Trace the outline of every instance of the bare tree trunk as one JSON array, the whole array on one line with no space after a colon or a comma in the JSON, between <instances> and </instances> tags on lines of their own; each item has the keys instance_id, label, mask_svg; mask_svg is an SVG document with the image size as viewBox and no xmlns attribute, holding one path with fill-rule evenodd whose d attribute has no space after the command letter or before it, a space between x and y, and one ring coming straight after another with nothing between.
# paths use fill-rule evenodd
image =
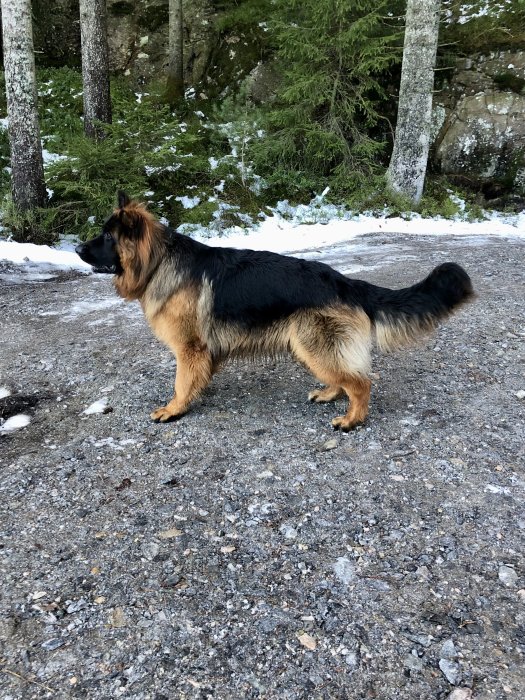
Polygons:
<instances>
[{"instance_id":1,"label":"bare tree trunk","mask_svg":"<svg viewBox=\"0 0 525 700\"><path fill-rule=\"evenodd\" d=\"M169 0L169 59L165 96L166 102L172 106L184 98L184 76L183 53L183 15L182 0Z\"/></svg>"},{"instance_id":2,"label":"bare tree trunk","mask_svg":"<svg viewBox=\"0 0 525 700\"><path fill-rule=\"evenodd\" d=\"M107 36L106 0L80 0L80 19L82 54L82 69L84 97L84 130L87 136L94 138L103 138L105 131L95 122L111 123L111 106L109 72L109 54Z\"/></svg>"},{"instance_id":3,"label":"bare tree trunk","mask_svg":"<svg viewBox=\"0 0 525 700\"><path fill-rule=\"evenodd\" d=\"M408 197L414 205L418 203L422 195L430 145L430 135L434 74L439 28L440 0L408 0L407 6L405 36L397 122L393 152L387 175L388 183L392 190Z\"/></svg>"},{"instance_id":4,"label":"bare tree trunk","mask_svg":"<svg viewBox=\"0 0 525 700\"><path fill-rule=\"evenodd\" d=\"M37 94L31 12L31 0L1 0L4 62L8 111L8 128L11 152L12 183L13 201L20 210L25 211L45 205L47 199L45 186L39 124L37 108Z\"/></svg>"}]
</instances>

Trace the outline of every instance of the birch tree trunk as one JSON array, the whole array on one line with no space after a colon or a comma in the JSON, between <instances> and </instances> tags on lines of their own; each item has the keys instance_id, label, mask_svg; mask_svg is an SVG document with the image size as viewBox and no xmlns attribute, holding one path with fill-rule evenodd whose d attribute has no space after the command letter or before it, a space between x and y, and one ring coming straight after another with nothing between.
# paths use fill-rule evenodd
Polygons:
<instances>
[{"instance_id":1,"label":"birch tree trunk","mask_svg":"<svg viewBox=\"0 0 525 700\"><path fill-rule=\"evenodd\" d=\"M12 182L13 202L22 212L45 205L47 199L45 186L39 124L37 108L37 92L33 42L31 11L31 0L1 0L4 63L8 112L8 129L11 153Z\"/></svg>"},{"instance_id":2,"label":"birch tree trunk","mask_svg":"<svg viewBox=\"0 0 525 700\"><path fill-rule=\"evenodd\" d=\"M166 102L172 106L184 98L184 76L183 53L183 15L182 0L169 0L169 59L165 96Z\"/></svg>"},{"instance_id":3,"label":"birch tree trunk","mask_svg":"<svg viewBox=\"0 0 525 700\"><path fill-rule=\"evenodd\" d=\"M109 54L107 36L106 0L80 0L80 19L82 60L84 119L84 130L87 136L94 138L103 138L104 134L103 129L95 122L111 123L111 106L109 72Z\"/></svg>"},{"instance_id":4,"label":"birch tree trunk","mask_svg":"<svg viewBox=\"0 0 525 700\"><path fill-rule=\"evenodd\" d=\"M391 189L408 197L414 205L418 203L422 195L429 153L433 86L439 27L440 0L408 0L407 7L402 69L394 147L387 175L387 180Z\"/></svg>"}]
</instances>

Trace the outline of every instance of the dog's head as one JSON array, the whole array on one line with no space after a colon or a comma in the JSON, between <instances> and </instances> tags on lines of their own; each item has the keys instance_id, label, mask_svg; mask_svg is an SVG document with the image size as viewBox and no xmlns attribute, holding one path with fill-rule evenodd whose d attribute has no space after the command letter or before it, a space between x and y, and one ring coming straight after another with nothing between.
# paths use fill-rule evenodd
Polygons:
<instances>
[{"instance_id":1,"label":"dog's head","mask_svg":"<svg viewBox=\"0 0 525 700\"><path fill-rule=\"evenodd\" d=\"M146 285L152 269L157 264L162 238L162 227L146 209L142 204L132 200L123 192L118 192L118 206L105 222L99 235L88 242L79 244L75 250L82 260L93 266L95 272L111 272L116 274L116 284L120 291L127 290L136 298L138 290ZM128 296L127 292L123 295Z\"/></svg>"},{"instance_id":2,"label":"dog's head","mask_svg":"<svg viewBox=\"0 0 525 700\"><path fill-rule=\"evenodd\" d=\"M118 206L110 217L106 220L99 235L88 242L79 244L75 250L82 260L93 266L95 272L113 272L118 275L124 272L119 253L119 244L124 239L137 240L141 234L142 226L141 218L134 215L133 209L136 213L137 205L123 192L118 192Z\"/></svg>"}]
</instances>

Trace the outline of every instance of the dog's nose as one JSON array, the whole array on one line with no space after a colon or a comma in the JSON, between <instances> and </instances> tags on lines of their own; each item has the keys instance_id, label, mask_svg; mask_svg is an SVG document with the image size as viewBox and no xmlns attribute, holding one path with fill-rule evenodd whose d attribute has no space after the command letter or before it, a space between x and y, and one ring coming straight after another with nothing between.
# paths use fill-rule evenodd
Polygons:
<instances>
[{"instance_id":1,"label":"dog's nose","mask_svg":"<svg viewBox=\"0 0 525 700\"><path fill-rule=\"evenodd\" d=\"M83 244L81 243L75 247L75 252L81 257L84 252L85 248L85 244Z\"/></svg>"}]
</instances>

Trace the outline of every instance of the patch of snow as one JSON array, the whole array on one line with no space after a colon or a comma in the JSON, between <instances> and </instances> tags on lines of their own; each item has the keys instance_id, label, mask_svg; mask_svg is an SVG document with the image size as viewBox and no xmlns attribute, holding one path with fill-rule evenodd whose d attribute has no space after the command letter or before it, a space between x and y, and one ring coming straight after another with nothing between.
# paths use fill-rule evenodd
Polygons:
<instances>
[{"instance_id":1,"label":"patch of snow","mask_svg":"<svg viewBox=\"0 0 525 700\"><path fill-rule=\"evenodd\" d=\"M108 397L103 398L98 400L94 402L87 407L82 413L83 415L102 414L107 410L108 406Z\"/></svg>"},{"instance_id":2,"label":"patch of snow","mask_svg":"<svg viewBox=\"0 0 525 700\"><path fill-rule=\"evenodd\" d=\"M181 203L184 209L191 209L197 206L201 201L200 197L197 196L193 197L189 197L185 195L181 196L178 196L174 198Z\"/></svg>"},{"instance_id":3,"label":"patch of snow","mask_svg":"<svg viewBox=\"0 0 525 700\"><path fill-rule=\"evenodd\" d=\"M62 155L50 152L44 148L42 150L42 154L44 165L59 161L59 160L63 160L67 158L67 156Z\"/></svg>"},{"instance_id":4,"label":"patch of snow","mask_svg":"<svg viewBox=\"0 0 525 700\"><path fill-rule=\"evenodd\" d=\"M29 425L31 418L26 414L17 414L7 419L0 427L0 433L5 433L14 431L20 429Z\"/></svg>"},{"instance_id":5,"label":"patch of snow","mask_svg":"<svg viewBox=\"0 0 525 700\"><path fill-rule=\"evenodd\" d=\"M51 268L74 269L86 272L91 272L91 266L81 260L74 251L74 243L69 239L64 239L58 246L54 247L29 243L19 243L12 241L0 239L0 260L5 260L21 266L26 270L30 270L38 265L40 273L42 268L51 269Z\"/></svg>"},{"instance_id":6,"label":"patch of snow","mask_svg":"<svg viewBox=\"0 0 525 700\"><path fill-rule=\"evenodd\" d=\"M473 244L481 237L525 238L525 213L513 215L487 214L485 220L477 222L465 222L464 204L452 194L451 199L458 205L460 212L455 219L427 218L412 213L409 218L389 217L387 211L382 215L356 214L341 207L324 201L326 190L307 205L292 206L285 200L279 202L269 215L256 224L250 217L224 202L219 202L216 219L208 226L184 224L177 229L212 246L225 246L286 253L300 253L314 250L320 257L336 246L372 233L424 236L452 235L472 238ZM42 246L0 239L0 259L18 265L20 274L36 275L36 279L46 279L42 275L61 269L78 270L88 274L92 267L83 262L74 251L76 239L65 236L57 247ZM110 300L96 303L84 302L71 308L69 318L111 306ZM232 209L243 225L222 229L221 213ZM195 206L199 201L198 197L176 197L186 207ZM12 281L14 271L10 270L6 273ZM162 217L161 222L168 226L168 221Z\"/></svg>"}]
</instances>

